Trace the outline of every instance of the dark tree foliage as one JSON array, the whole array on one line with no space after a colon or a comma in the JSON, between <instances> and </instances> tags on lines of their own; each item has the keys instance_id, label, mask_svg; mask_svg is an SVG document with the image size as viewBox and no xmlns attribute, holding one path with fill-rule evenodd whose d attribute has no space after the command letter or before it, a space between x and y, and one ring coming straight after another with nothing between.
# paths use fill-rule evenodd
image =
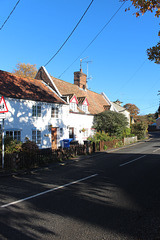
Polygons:
<instances>
[{"instance_id":1,"label":"dark tree foliage","mask_svg":"<svg viewBox=\"0 0 160 240\"><path fill-rule=\"evenodd\" d=\"M160 64L160 43L159 41L157 45L152 47L152 48L147 49L147 51L148 59L155 62L155 63Z\"/></svg>"},{"instance_id":2,"label":"dark tree foliage","mask_svg":"<svg viewBox=\"0 0 160 240\"><path fill-rule=\"evenodd\" d=\"M123 131L127 128L128 124L128 121L126 117L121 113L119 113L111 111L107 111L100 113L95 116L94 118L94 122L93 127L98 131L103 131L107 133L111 136L118 136L122 135Z\"/></svg>"},{"instance_id":3,"label":"dark tree foliage","mask_svg":"<svg viewBox=\"0 0 160 240\"><path fill-rule=\"evenodd\" d=\"M157 119L159 117L160 113L160 105L159 107L155 114L155 118Z\"/></svg>"},{"instance_id":4,"label":"dark tree foliage","mask_svg":"<svg viewBox=\"0 0 160 240\"><path fill-rule=\"evenodd\" d=\"M141 122L136 122L138 123L132 124L131 128L131 132L136 136L137 136L138 139L144 139L146 137L147 129L147 125L145 123Z\"/></svg>"}]
</instances>

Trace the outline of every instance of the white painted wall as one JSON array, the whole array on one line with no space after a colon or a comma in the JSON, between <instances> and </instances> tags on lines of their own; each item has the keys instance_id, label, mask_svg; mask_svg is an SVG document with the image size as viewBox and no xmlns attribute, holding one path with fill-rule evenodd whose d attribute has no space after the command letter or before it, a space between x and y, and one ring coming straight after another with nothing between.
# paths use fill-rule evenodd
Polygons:
<instances>
[{"instance_id":1,"label":"white painted wall","mask_svg":"<svg viewBox=\"0 0 160 240\"><path fill-rule=\"evenodd\" d=\"M63 133L61 137L60 135L60 131L58 131L58 145L60 145L60 140L65 139L63 138L68 138L68 131L67 127L68 125L69 105L55 104L44 103L27 100L21 100L17 99L5 98L6 103L9 111L6 115L5 124L5 131L11 131L20 130L21 132L21 141L24 142L26 137L32 140L32 130L36 129L41 131L41 135L42 139L41 143L38 148L50 148L51 146L51 132L49 126L51 125L54 127L63 128ZM32 106L36 104L41 105L41 117L32 117ZM51 118L51 108L56 106L59 110L59 119Z\"/></svg>"},{"instance_id":2,"label":"white painted wall","mask_svg":"<svg viewBox=\"0 0 160 240\"><path fill-rule=\"evenodd\" d=\"M41 137L42 141L38 148L51 148L51 131L50 127L58 127L58 146L60 146L63 139L69 139L69 128L74 128L75 140L82 144L85 139L86 141L88 137L93 134L92 126L93 124L93 120L94 116L85 114L73 113L69 113L69 105L55 104L46 103L27 100L5 98L6 103L9 111L6 115L5 124L5 131L16 131L21 130L21 141L24 142L26 137L32 141L32 130L37 130L41 131ZM32 106L36 104L41 106L41 117L32 117ZM58 107L59 111L59 119L51 118L51 107ZM64 129L60 136L60 128ZM81 130L83 129L87 130L84 132Z\"/></svg>"},{"instance_id":3,"label":"white painted wall","mask_svg":"<svg viewBox=\"0 0 160 240\"><path fill-rule=\"evenodd\" d=\"M69 122L68 126L71 128L74 128L75 138L75 140L79 141L80 145L81 144L85 143L82 141L87 140L88 137L93 134L92 126L93 124L93 120L94 116L92 115L83 114L73 113L69 113L68 124ZM85 129L87 130L84 132L80 130Z\"/></svg>"}]
</instances>

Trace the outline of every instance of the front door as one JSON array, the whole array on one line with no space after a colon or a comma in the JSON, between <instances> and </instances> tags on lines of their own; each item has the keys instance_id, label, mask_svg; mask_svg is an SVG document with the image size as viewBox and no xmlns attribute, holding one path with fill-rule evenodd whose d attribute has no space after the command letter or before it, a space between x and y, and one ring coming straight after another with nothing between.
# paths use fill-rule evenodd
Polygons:
<instances>
[{"instance_id":1,"label":"front door","mask_svg":"<svg viewBox=\"0 0 160 240\"><path fill-rule=\"evenodd\" d=\"M52 127L51 130L51 144L52 150L58 149L57 148L57 128L56 127Z\"/></svg>"}]
</instances>

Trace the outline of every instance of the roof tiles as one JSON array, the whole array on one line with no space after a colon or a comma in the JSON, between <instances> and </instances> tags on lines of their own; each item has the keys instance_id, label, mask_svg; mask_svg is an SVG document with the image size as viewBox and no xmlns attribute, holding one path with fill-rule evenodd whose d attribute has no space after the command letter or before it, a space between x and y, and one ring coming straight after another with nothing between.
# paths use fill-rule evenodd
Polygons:
<instances>
[{"instance_id":1,"label":"roof tiles","mask_svg":"<svg viewBox=\"0 0 160 240\"><path fill-rule=\"evenodd\" d=\"M110 106L103 96L103 95L97 93L89 90L84 90L79 88L77 85L69 83L59 79L52 77L52 79L54 82L60 93L65 96L75 94L77 98L83 98L87 97L87 99L89 103L88 112L89 110L90 114L97 114L104 111L104 104L106 107L106 105Z\"/></svg>"},{"instance_id":2,"label":"roof tiles","mask_svg":"<svg viewBox=\"0 0 160 240\"><path fill-rule=\"evenodd\" d=\"M31 100L43 102L64 104L64 101L59 97L47 86L41 81L39 80L29 78L25 78L19 77L10 73L0 70L0 94L5 96L8 97L20 99Z\"/></svg>"}]
</instances>

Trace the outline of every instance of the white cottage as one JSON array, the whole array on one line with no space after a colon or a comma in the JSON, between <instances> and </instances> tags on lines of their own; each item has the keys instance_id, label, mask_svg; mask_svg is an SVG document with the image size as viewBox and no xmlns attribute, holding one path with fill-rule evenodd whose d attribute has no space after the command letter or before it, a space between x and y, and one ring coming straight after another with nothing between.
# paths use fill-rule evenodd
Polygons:
<instances>
[{"instance_id":1,"label":"white cottage","mask_svg":"<svg viewBox=\"0 0 160 240\"><path fill-rule=\"evenodd\" d=\"M67 125L69 130L69 138L76 140L80 143L84 144L83 143L88 137L94 133L94 129L92 129L94 115L99 113L105 111L109 110L111 106L108 99L103 94L99 94L88 89L87 88L87 75L83 73L81 68L79 72L74 72L74 83L72 84L56 78L50 76L44 67L41 67L38 72L35 78L44 81L48 85L62 98L69 104L69 113L67 121Z\"/></svg>"},{"instance_id":2,"label":"white cottage","mask_svg":"<svg viewBox=\"0 0 160 240\"><path fill-rule=\"evenodd\" d=\"M24 142L26 138L36 142L39 148L50 148L55 149L59 146L61 140L68 137L68 124L69 106L52 88L48 86L45 82L33 79L27 78L22 78L12 74L4 71L0 71L0 95L4 97L9 111L6 115L5 124L5 134L23 142Z\"/></svg>"}]
</instances>

